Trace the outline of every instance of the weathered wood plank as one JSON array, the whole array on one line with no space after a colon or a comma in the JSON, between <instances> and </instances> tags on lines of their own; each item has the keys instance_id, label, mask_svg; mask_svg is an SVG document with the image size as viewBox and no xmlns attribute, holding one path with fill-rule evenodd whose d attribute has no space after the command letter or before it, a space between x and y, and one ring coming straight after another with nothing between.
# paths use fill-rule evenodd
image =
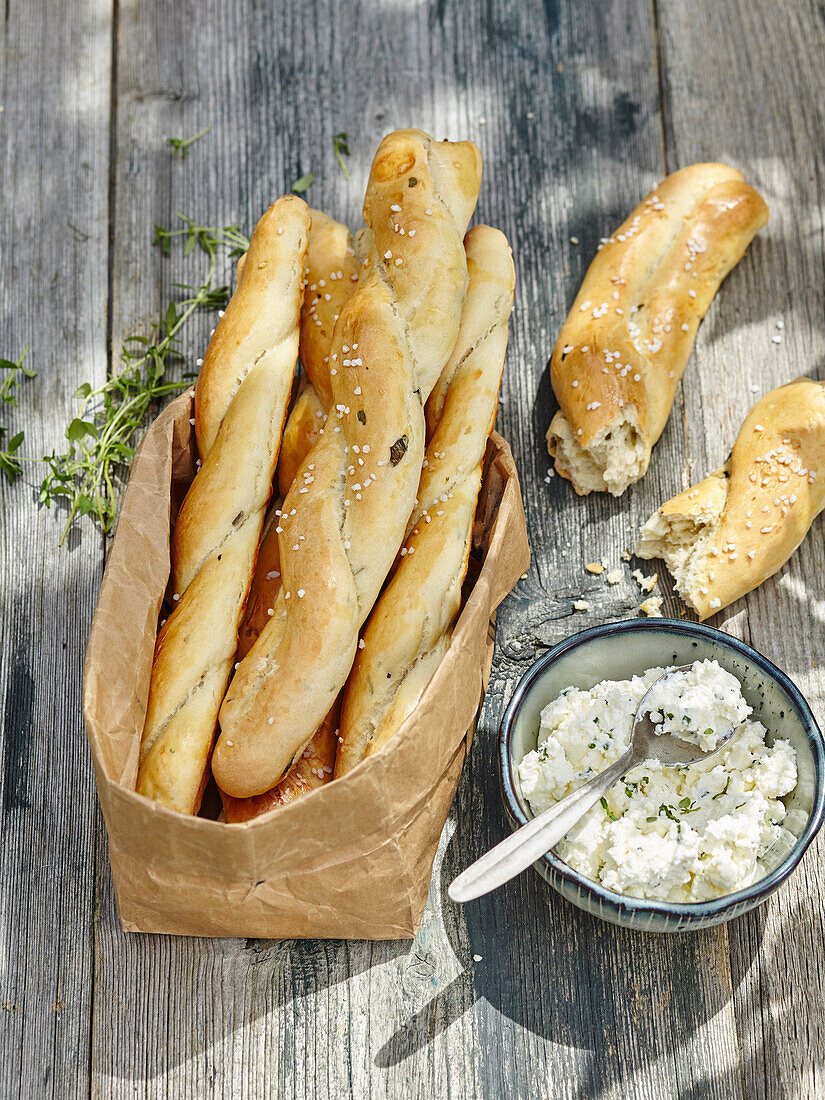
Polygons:
<instances>
[{"instance_id":1,"label":"weathered wood plank","mask_svg":"<svg viewBox=\"0 0 825 1100\"><path fill-rule=\"evenodd\" d=\"M57 543L65 516L36 508L39 467L31 465L13 487L0 479L0 588L4 596L0 630L0 695L2 699L2 843L0 847L0 1093L5 1097L88 1096L93 965L94 834L96 798L81 714L80 687L84 646L102 566L101 539L89 525L59 550ZM6 198L0 210L0 311L1 355L15 357L29 344L29 364L39 373L20 396L20 408L4 410L2 422L27 433L21 453L34 457L65 445L63 430L71 415L71 394L83 380L103 381L106 372L107 190L110 40L110 0L29 3L7 0L2 31L2 113L0 117L0 170Z\"/></svg>"},{"instance_id":2,"label":"weathered wood plank","mask_svg":"<svg viewBox=\"0 0 825 1100\"><path fill-rule=\"evenodd\" d=\"M781 16L768 0L750 0L721 6L702 2L689 7L666 0L659 4L665 79L668 149L676 166L700 159L722 159L741 167L766 197L771 208L771 221L724 289L725 305L704 328L700 369L686 377L684 386L691 455L698 477L724 459L744 415L759 394L803 374L823 378L821 336L825 320L821 152L825 138L825 102L821 64L825 42L821 5L803 0L783 7ZM825 1033L818 1001L825 977L822 937L825 846L819 838L794 878L760 911L729 926L734 1001L740 1039L742 1088L753 1097L817 1097L824 1089ZM825 715L825 685L819 656L825 649L825 610L820 593L825 526L820 517L799 552L781 573L720 617L722 627L746 639L789 673L805 693L821 722Z\"/></svg>"}]
</instances>

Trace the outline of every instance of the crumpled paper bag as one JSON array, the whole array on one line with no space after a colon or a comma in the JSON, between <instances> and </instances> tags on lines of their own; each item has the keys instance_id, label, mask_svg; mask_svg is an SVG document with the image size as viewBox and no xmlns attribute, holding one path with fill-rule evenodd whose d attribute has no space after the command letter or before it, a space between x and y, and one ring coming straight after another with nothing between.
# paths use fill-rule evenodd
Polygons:
<instances>
[{"instance_id":1,"label":"crumpled paper bag","mask_svg":"<svg viewBox=\"0 0 825 1100\"><path fill-rule=\"evenodd\" d=\"M425 905L437 843L453 798L491 667L494 636L493 611L529 565L529 550L518 478L507 442L494 433L488 445L464 603L449 649L416 708L384 751L367 759L350 774L262 817L239 825L177 814L137 794L134 788L156 635L170 570L169 529L195 471L192 394L177 398L151 425L134 459L89 638L85 663L84 711L100 801L108 833L110 861L120 919L124 930L210 936L389 939L415 936Z\"/></svg>"}]
</instances>

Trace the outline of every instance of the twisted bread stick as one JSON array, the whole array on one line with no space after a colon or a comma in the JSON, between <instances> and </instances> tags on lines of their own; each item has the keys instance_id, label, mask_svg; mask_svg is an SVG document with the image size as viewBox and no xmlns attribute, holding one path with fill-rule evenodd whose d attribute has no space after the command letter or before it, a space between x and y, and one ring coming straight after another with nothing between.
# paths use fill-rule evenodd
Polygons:
<instances>
[{"instance_id":1,"label":"twisted bread stick","mask_svg":"<svg viewBox=\"0 0 825 1100\"><path fill-rule=\"evenodd\" d=\"M418 131L400 131L383 140L373 164L364 207L365 219L375 238L369 265L336 324L330 360L335 421L331 418L286 498L281 519L281 562L284 588L271 621L239 668L220 710L221 734L213 758L213 771L221 789L237 798L261 793L278 782L302 751L346 680L355 654L358 630L371 608L402 541L418 483L424 447L423 403L455 344L468 279L462 237L478 194L480 157L472 143L438 143Z\"/></svg>"},{"instance_id":2,"label":"twisted bread stick","mask_svg":"<svg viewBox=\"0 0 825 1100\"><path fill-rule=\"evenodd\" d=\"M743 182L742 173L720 164L698 164L669 175L605 244L590 266L556 344L551 363L551 381L560 406L547 431L547 445L559 473L571 481L576 492L607 491L617 496L646 473L652 449L669 417L675 391L695 341L698 326L726 274L739 262L754 235L767 222L768 208L757 192Z\"/></svg>"},{"instance_id":3,"label":"twisted bread stick","mask_svg":"<svg viewBox=\"0 0 825 1100\"><path fill-rule=\"evenodd\" d=\"M313 209L301 327L301 353L304 366L330 401L329 349L338 312L358 282L358 264L355 246L349 229ZM277 786L254 798L236 799L222 792L225 820L230 823L254 818L331 780L336 755L340 699L336 701L293 768ZM283 501L277 501L268 513L245 614L239 635L237 660L244 658L273 614L281 586L279 538L276 531ZM326 410L308 376L304 378L286 425L278 465L278 484L282 496L286 496L299 468L316 441L326 418Z\"/></svg>"},{"instance_id":4,"label":"twisted bread stick","mask_svg":"<svg viewBox=\"0 0 825 1100\"><path fill-rule=\"evenodd\" d=\"M662 557L676 581L676 590L703 620L746 594L780 569L801 543L815 518L825 507L825 383L802 378L767 393L748 413L726 464L694 487L669 500L644 524L635 553L644 558Z\"/></svg>"},{"instance_id":5,"label":"twisted bread stick","mask_svg":"<svg viewBox=\"0 0 825 1100\"><path fill-rule=\"evenodd\" d=\"M160 632L156 648L140 756L137 791L185 814L198 811L218 710L226 688L237 644L238 632L271 487L298 348L298 322L309 225L307 206L290 195L271 206L256 227L238 285L209 346L195 393L195 428L203 464L185 499L172 538L173 581L177 606Z\"/></svg>"},{"instance_id":6,"label":"twisted bread stick","mask_svg":"<svg viewBox=\"0 0 825 1100\"><path fill-rule=\"evenodd\" d=\"M459 609L487 440L494 424L515 282L512 254L503 233L486 226L476 226L465 238L469 277L469 287L457 343L427 406L428 417L438 418L427 451L415 509L395 573L372 611L363 634L363 643L345 689L335 777L345 774L364 758L382 747L413 709L447 649Z\"/></svg>"}]
</instances>

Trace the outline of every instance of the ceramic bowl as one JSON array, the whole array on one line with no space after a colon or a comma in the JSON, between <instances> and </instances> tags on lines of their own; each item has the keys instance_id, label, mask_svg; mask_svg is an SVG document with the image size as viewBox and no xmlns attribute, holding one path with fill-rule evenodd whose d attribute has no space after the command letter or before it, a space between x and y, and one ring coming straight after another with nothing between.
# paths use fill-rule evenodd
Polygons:
<instances>
[{"instance_id":1,"label":"ceramic bowl","mask_svg":"<svg viewBox=\"0 0 825 1100\"><path fill-rule=\"evenodd\" d=\"M772 737L787 738L797 752L798 785L785 800L788 812L785 824L796 840L784 850L773 850L766 861L767 874L746 888L714 900L694 903L675 903L633 898L610 890L572 869L551 851L535 865L540 875L571 903L610 922L638 930L668 932L702 928L727 921L757 907L791 875L822 824L825 813L825 743L808 704L794 683L766 657L739 640L707 625L667 619L633 620L603 624L576 634L557 645L532 666L517 687L503 717L499 740L499 767L504 802L513 829L523 825L533 816L519 786L518 765L527 753L536 747L541 709L569 685L588 690L603 679L626 679L658 665L679 665L706 658L713 659L739 679L747 702Z\"/></svg>"}]
</instances>

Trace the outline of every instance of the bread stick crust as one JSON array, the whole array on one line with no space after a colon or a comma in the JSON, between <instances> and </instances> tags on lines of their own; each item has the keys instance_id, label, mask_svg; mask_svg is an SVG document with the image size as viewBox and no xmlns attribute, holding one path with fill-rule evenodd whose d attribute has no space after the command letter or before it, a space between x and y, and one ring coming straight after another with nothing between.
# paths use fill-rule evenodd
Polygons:
<instances>
[{"instance_id":1,"label":"bread stick crust","mask_svg":"<svg viewBox=\"0 0 825 1100\"><path fill-rule=\"evenodd\" d=\"M825 508L825 383L802 378L767 393L747 414L726 465L665 503L643 526L635 553L644 558L661 557L677 579L677 591L702 620L719 612L781 569L801 543L815 518Z\"/></svg>"},{"instance_id":2,"label":"bread stick crust","mask_svg":"<svg viewBox=\"0 0 825 1100\"><path fill-rule=\"evenodd\" d=\"M283 311L283 294L292 277L293 265L298 262L305 266L308 230L310 219L306 204L294 194L282 197L268 209L259 222L247 253L238 264L238 284L209 342L195 387L195 429L199 452L203 460L214 444L221 423L242 381L263 355L278 356L280 341L286 341L290 350L294 341L291 313L287 319ZM283 315L287 323L280 329L272 320Z\"/></svg>"},{"instance_id":3,"label":"bread stick crust","mask_svg":"<svg viewBox=\"0 0 825 1100\"><path fill-rule=\"evenodd\" d=\"M332 403L329 366L329 356L334 328L343 307L351 296L359 280L362 267L355 240L348 227L314 208L311 212L312 224L307 260L307 281L301 320L300 347L301 361L324 410L328 410Z\"/></svg>"},{"instance_id":4,"label":"bread stick crust","mask_svg":"<svg viewBox=\"0 0 825 1100\"><path fill-rule=\"evenodd\" d=\"M305 376L301 381L284 429L281 446L277 471L277 485L281 498L285 497L294 481L298 471L306 456L317 441L326 419L326 410L311 382Z\"/></svg>"},{"instance_id":5,"label":"bread stick crust","mask_svg":"<svg viewBox=\"0 0 825 1100\"><path fill-rule=\"evenodd\" d=\"M260 795L248 798L238 799L222 793L225 820L227 824L242 823L263 815L308 794L331 781L338 742L338 723L341 703L337 700L314 736L294 766L281 783Z\"/></svg>"},{"instance_id":6,"label":"bread stick crust","mask_svg":"<svg viewBox=\"0 0 825 1100\"><path fill-rule=\"evenodd\" d=\"M699 325L726 274L739 262L757 231L767 222L768 208L761 196L743 180L741 172L721 164L697 164L667 176L603 245L590 266L557 341L551 361L551 382L560 406L547 432L547 445L559 471L581 496L595 490L619 495L646 472L652 449L667 422L677 387L693 347Z\"/></svg>"}]
</instances>

